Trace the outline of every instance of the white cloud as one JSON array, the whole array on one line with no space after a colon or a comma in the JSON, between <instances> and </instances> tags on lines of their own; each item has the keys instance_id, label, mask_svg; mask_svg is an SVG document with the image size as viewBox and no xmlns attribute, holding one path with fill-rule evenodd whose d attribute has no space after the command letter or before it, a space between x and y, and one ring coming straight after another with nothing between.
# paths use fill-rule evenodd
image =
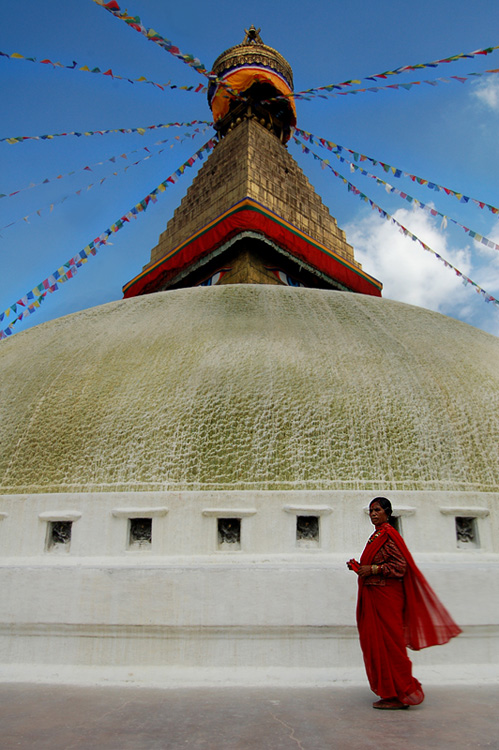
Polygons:
<instances>
[{"instance_id":1,"label":"white cloud","mask_svg":"<svg viewBox=\"0 0 499 750\"><path fill-rule=\"evenodd\" d=\"M490 239L497 244L499 244L499 221L498 221L488 234L489 239ZM497 253L498 251L493 250L495 251L490 250L493 252Z\"/></svg>"},{"instance_id":2,"label":"white cloud","mask_svg":"<svg viewBox=\"0 0 499 750\"><path fill-rule=\"evenodd\" d=\"M473 95L484 105L488 108L499 113L499 80L495 77L480 81L473 89Z\"/></svg>"},{"instance_id":3,"label":"white cloud","mask_svg":"<svg viewBox=\"0 0 499 750\"><path fill-rule=\"evenodd\" d=\"M394 225L387 221L382 221L375 213L345 228L348 240L354 246L356 259L362 263L363 269L383 282L383 297L401 301L449 314L466 301L467 291L463 285L462 280L431 253L424 250L420 244L401 234ZM463 273L470 277L471 264L469 247L449 248L445 234L435 224L432 218L416 210L399 209L393 214L394 218Z\"/></svg>"},{"instance_id":4,"label":"white cloud","mask_svg":"<svg viewBox=\"0 0 499 750\"><path fill-rule=\"evenodd\" d=\"M463 279L415 241L404 235L390 222L381 220L377 211L361 220L344 227L348 242L353 245L356 259L362 264L364 270L383 282L383 297L427 308L464 321L499 336L499 309L492 303L486 304L482 294L477 294L473 287L463 285ZM499 294L499 252L474 243L458 247L440 227L440 222L415 208L398 210L393 214L394 218L460 271L497 298ZM497 242L499 224L489 236Z\"/></svg>"}]
</instances>

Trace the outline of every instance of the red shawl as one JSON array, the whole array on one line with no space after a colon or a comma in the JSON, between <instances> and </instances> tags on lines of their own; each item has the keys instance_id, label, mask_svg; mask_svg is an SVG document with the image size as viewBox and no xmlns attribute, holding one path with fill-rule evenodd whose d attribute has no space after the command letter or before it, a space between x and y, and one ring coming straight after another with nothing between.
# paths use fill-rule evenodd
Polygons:
<instances>
[{"instance_id":1,"label":"red shawl","mask_svg":"<svg viewBox=\"0 0 499 750\"><path fill-rule=\"evenodd\" d=\"M406 645L413 650L419 650L430 646L443 644L462 632L440 601L415 563L401 535L388 523L383 523L377 530L367 543L360 560L360 565L370 565L376 553L386 541L389 536L402 553L407 563L407 570L403 578L403 582L405 594L404 619L404 632ZM359 603L365 579L359 576Z\"/></svg>"}]
</instances>

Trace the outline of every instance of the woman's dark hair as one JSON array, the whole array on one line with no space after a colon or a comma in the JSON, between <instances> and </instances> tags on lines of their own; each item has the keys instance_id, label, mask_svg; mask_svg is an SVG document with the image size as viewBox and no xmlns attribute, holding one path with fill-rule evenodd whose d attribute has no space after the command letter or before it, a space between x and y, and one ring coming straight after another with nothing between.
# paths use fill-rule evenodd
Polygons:
<instances>
[{"instance_id":1,"label":"woman's dark hair","mask_svg":"<svg viewBox=\"0 0 499 750\"><path fill-rule=\"evenodd\" d=\"M395 526L394 520L392 516L393 511L391 503L387 498L383 497L376 497L370 502L369 507L375 502L378 502L379 504L386 513L388 522L393 526Z\"/></svg>"}]
</instances>

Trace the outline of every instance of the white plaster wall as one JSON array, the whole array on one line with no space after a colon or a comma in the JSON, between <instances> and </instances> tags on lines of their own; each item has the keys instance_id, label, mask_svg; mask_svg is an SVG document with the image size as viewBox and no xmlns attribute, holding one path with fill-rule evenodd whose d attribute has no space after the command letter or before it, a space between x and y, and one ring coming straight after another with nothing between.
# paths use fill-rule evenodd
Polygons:
<instances>
[{"instance_id":1,"label":"white plaster wall","mask_svg":"<svg viewBox=\"0 0 499 750\"><path fill-rule=\"evenodd\" d=\"M159 683L179 682L179 670L190 683L223 674L222 682L255 680L257 671L293 674L292 682L353 680L364 674L355 625L356 578L345 568L345 559L359 555L372 528L364 510L374 493L350 492L244 492L122 493L0 496L0 677L44 679L50 673L77 682L90 672L107 679L142 674L145 682L151 669ZM416 666L440 681L454 674L499 677L499 603L498 494L391 492L390 498L401 519L403 535L425 575L465 633L447 645L413 655ZM465 516L476 512L481 547L475 550L457 549L453 511ZM217 516L241 516L241 551L217 549ZM296 513L321 516L320 545L314 549L299 548L296 541ZM58 518L73 519L71 544L68 552L46 551L47 522ZM130 550L127 544L128 517L152 516L152 543L150 549Z\"/></svg>"},{"instance_id":2,"label":"white plaster wall","mask_svg":"<svg viewBox=\"0 0 499 750\"><path fill-rule=\"evenodd\" d=\"M224 555L253 555L300 554L300 559L308 559L315 554L330 553L360 554L372 529L365 509L376 492L348 491L218 491L214 492L70 493L19 495L0 495L0 557L36 557L58 565L54 554L45 550L48 520L73 520L71 546L65 558L122 556L144 560L148 556L207 556L213 561L222 559ZM464 559L489 553L499 554L499 493L447 492L398 492L389 493L396 515L400 516L404 538L413 553L454 554ZM241 516L241 551L225 553L217 548L217 517ZM457 550L454 515L476 515L480 546L479 550ZM320 515L320 542L316 549L301 549L296 541L296 515ZM148 549L130 550L127 539L128 517L152 517L152 543Z\"/></svg>"}]
</instances>

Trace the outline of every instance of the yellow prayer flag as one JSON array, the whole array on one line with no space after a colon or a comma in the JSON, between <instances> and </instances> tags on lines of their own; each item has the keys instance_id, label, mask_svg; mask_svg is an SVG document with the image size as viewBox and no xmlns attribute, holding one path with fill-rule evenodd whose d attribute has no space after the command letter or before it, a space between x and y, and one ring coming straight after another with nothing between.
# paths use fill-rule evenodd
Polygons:
<instances>
[{"instance_id":1,"label":"yellow prayer flag","mask_svg":"<svg viewBox=\"0 0 499 750\"><path fill-rule=\"evenodd\" d=\"M24 56L18 53L12 53L10 57L12 58L23 59L24 59Z\"/></svg>"}]
</instances>

